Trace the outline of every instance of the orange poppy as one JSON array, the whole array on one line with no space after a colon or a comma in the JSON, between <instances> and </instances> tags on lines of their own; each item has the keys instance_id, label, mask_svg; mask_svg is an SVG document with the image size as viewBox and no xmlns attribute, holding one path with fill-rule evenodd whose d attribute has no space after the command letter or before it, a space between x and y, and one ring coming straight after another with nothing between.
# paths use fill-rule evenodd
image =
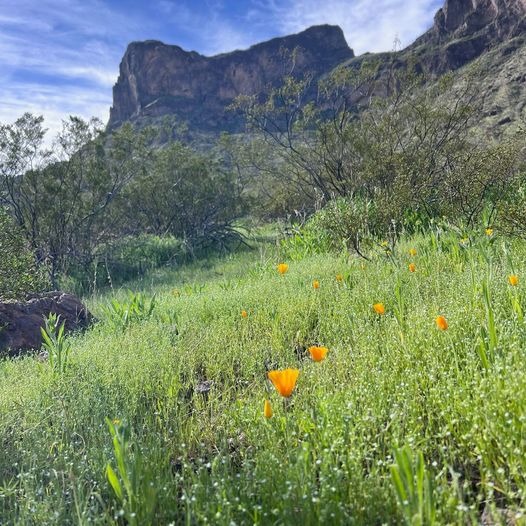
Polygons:
<instances>
[{"instance_id":1,"label":"orange poppy","mask_svg":"<svg viewBox=\"0 0 526 526\"><path fill-rule=\"evenodd\" d=\"M328 351L328 348L320 346L312 346L308 348L309 352L313 361L318 362L322 361L325 357Z\"/></svg>"},{"instance_id":2,"label":"orange poppy","mask_svg":"<svg viewBox=\"0 0 526 526\"><path fill-rule=\"evenodd\" d=\"M269 400L265 400L264 405L264 417L267 418L271 418L273 415L273 413L271 405Z\"/></svg>"},{"instance_id":3,"label":"orange poppy","mask_svg":"<svg viewBox=\"0 0 526 526\"><path fill-rule=\"evenodd\" d=\"M519 279L517 275L510 275L508 278L509 284L513 286L517 286L519 281Z\"/></svg>"},{"instance_id":4,"label":"orange poppy","mask_svg":"<svg viewBox=\"0 0 526 526\"><path fill-rule=\"evenodd\" d=\"M444 331L448 329L448 324L444 316L440 315L435 320L437 325L439 329Z\"/></svg>"},{"instance_id":5,"label":"orange poppy","mask_svg":"<svg viewBox=\"0 0 526 526\"><path fill-rule=\"evenodd\" d=\"M341 274L337 274L336 277L336 281L341 282L343 281L343 275Z\"/></svg>"},{"instance_id":6,"label":"orange poppy","mask_svg":"<svg viewBox=\"0 0 526 526\"><path fill-rule=\"evenodd\" d=\"M288 271L289 265L285 263L280 263L278 266L278 272L282 275L283 275Z\"/></svg>"},{"instance_id":7,"label":"orange poppy","mask_svg":"<svg viewBox=\"0 0 526 526\"><path fill-rule=\"evenodd\" d=\"M268 377L272 382L274 386L281 396L286 398L290 397L295 387L297 379L299 375L300 371L297 369L292 369L288 369L280 370L273 370L268 373Z\"/></svg>"},{"instance_id":8,"label":"orange poppy","mask_svg":"<svg viewBox=\"0 0 526 526\"><path fill-rule=\"evenodd\" d=\"M416 265L414 263L410 263L409 266L409 271L412 273L416 272Z\"/></svg>"},{"instance_id":9,"label":"orange poppy","mask_svg":"<svg viewBox=\"0 0 526 526\"><path fill-rule=\"evenodd\" d=\"M385 307L383 303L377 303L373 305L373 307L374 311L378 314L381 315L385 314Z\"/></svg>"},{"instance_id":10,"label":"orange poppy","mask_svg":"<svg viewBox=\"0 0 526 526\"><path fill-rule=\"evenodd\" d=\"M244 318L247 318L248 314L246 310L242 310L241 312L241 316Z\"/></svg>"},{"instance_id":11,"label":"orange poppy","mask_svg":"<svg viewBox=\"0 0 526 526\"><path fill-rule=\"evenodd\" d=\"M320 282L318 280L314 280L312 284L313 288L315 289L319 289L320 285Z\"/></svg>"}]
</instances>

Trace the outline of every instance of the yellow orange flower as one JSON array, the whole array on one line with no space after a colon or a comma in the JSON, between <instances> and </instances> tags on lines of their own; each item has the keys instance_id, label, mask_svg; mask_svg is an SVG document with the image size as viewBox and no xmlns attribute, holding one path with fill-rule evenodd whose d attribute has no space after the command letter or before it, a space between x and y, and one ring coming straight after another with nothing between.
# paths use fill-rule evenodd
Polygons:
<instances>
[{"instance_id":1,"label":"yellow orange flower","mask_svg":"<svg viewBox=\"0 0 526 526\"><path fill-rule=\"evenodd\" d=\"M320 346L312 346L308 348L309 352L313 361L318 362L322 361L325 357L328 351L328 348Z\"/></svg>"},{"instance_id":2,"label":"yellow orange flower","mask_svg":"<svg viewBox=\"0 0 526 526\"><path fill-rule=\"evenodd\" d=\"M410 263L409 266L409 271L412 273L416 272L416 267L414 263Z\"/></svg>"},{"instance_id":3,"label":"yellow orange flower","mask_svg":"<svg viewBox=\"0 0 526 526\"><path fill-rule=\"evenodd\" d=\"M513 286L517 286L519 281L519 279L517 275L510 275L508 278L509 284Z\"/></svg>"},{"instance_id":4,"label":"yellow orange flower","mask_svg":"<svg viewBox=\"0 0 526 526\"><path fill-rule=\"evenodd\" d=\"M271 405L269 400L265 400L264 407L264 417L267 418L271 418L273 415L273 413Z\"/></svg>"},{"instance_id":5,"label":"yellow orange flower","mask_svg":"<svg viewBox=\"0 0 526 526\"><path fill-rule=\"evenodd\" d=\"M315 289L319 289L320 285L320 282L318 280L314 280L312 284L313 288Z\"/></svg>"},{"instance_id":6,"label":"yellow orange flower","mask_svg":"<svg viewBox=\"0 0 526 526\"><path fill-rule=\"evenodd\" d=\"M341 282L343 281L343 275L341 274L337 274L335 278L336 278L336 281Z\"/></svg>"},{"instance_id":7,"label":"yellow orange flower","mask_svg":"<svg viewBox=\"0 0 526 526\"><path fill-rule=\"evenodd\" d=\"M485 233L488 237L491 237L493 234L493 229L491 228L486 228Z\"/></svg>"},{"instance_id":8,"label":"yellow orange flower","mask_svg":"<svg viewBox=\"0 0 526 526\"><path fill-rule=\"evenodd\" d=\"M444 316L440 315L436 318L436 324L440 330L444 331L448 329L448 324Z\"/></svg>"},{"instance_id":9,"label":"yellow orange flower","mask_svg":"<svg viewBox=\"0 0 526 526\"><path fill-rule=\"evenodd\" d=\"M247 318L248 314L246 310L242 310L241 312L241 316L244 318Z\"/></svg>"},{"instance_id":10,"label":"yellow orange flower","mask_svg":"<svg viewBox=\"0 0 526 526\"><path fill-rule=\"evenodd\" d=\"M278 272L282 275L283 275L288 271L289 265L285 263L280 263L278 266Z\"/></svg>"},{"instance_id":11,"label":"yellow orange flower","mask_svg":"<svg viewBox=\"0 0 526 526\"><path fill-rule=\"evenodd\" d=\"M382 240L381 245L383 248L387 248L389 245L388 241L383 241Z\"/></svg>"},{"instance_id":12,"label":"yellow orange flower","mask_svg":"<svg viewBox=\"0 0 526 526\"><path fill-rule=\"evenodd\" d=\"M409 255L413 257L416 256L417 252L415 248L411 248L409 251Z\"/></svg>"},{"instance_id":13,"label":"yellow orange flower","mask_svg":"<svg viewBox=\"0 0 526 526\"><path fill-rule=\"evenodd\" d=\"M385 312L385 308L383 303L377 303L373 305L373 308L376 313L380 315L383 315Z\"/></svg>"},{"instance_id":14,"label":"yellow orange flower","mask_svg":"<svg viewBox=\"0 0 526 526\"><path fill-rule=\"evenodd\" d=\"M272 382L274 386L281 396L286 398L290 397L295 387L298 376L300 371L297 369L292 369L288 369L280 370L273 370L268 373L268 377Z\"/></svg>"}]
</instances>

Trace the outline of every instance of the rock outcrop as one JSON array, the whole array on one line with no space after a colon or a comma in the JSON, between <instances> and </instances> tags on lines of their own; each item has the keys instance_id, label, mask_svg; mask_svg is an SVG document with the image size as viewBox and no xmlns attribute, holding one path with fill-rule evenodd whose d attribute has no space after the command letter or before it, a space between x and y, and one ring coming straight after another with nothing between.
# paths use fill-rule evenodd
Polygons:
<instances>
[{"instance_id":1,"label":"rock outcrop","mask_svg":"<svg viewBox=\"0 0 526 526\"><path fill-rule=\"evenodd\" d=\"M408 48L406 52L417 52L428 71L439 74L459 68L506 41L526 34L526 0L446 0L445 5L436 13L433 27Z\"/></svg>"},{"instance_id":2,"label":"rock outcrop","mask_svg":"<svg viewBox=\"0 0 526 526\"><path fill-rule=\"evenodd\" d=\"M326 25L312 27L298 34L272 40L254 46L246 50L206 57L195 52L188 52L175 45L167 45L158 41L134 42L129 45L120 65L120 74L113 91L113 105L110 111L109 127L113 128L129 120L173 114L190 124L192 128L207 131L231 130L233 115L225 110L239 94L252 95L262 94L281 80L284 75L290 73L291 61L284 58L284 53L297 49L292 74L299 76L307 74L317 78L355 55L346 42L340 27Z\"/></svg>"},{"instance_id":3,"label":"rock outcrop","mask_svg":"<svg viewBox=\"0 0 526 526\"><path fill-rule=\"evenodd\" d=\"M56 291L30 296L26 301L17 302L0 303L0 357L9 357L19 355L26 351L40 349L42 342L40 328L44 326L44 318L48 317L50 313L55 313L60 316L60 320L65 323L65 331L72 331L85 328L90 324L93 318L88 310L75 296L61 292Z\"/></svg>"}]
</instances>

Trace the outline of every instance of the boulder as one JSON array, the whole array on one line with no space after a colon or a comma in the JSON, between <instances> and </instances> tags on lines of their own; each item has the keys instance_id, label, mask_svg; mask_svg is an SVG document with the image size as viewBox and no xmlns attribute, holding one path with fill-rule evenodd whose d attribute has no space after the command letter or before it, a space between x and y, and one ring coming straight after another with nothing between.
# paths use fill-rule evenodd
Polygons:
<instances>
[{"instance_id":1,"label":"boulder","mask_svg":"<svg viewBox=\"0 0 526 526\"><path fill-rule=\"evenodd\" d=\"M86 307L73 295L58 291L29 295L25 301L0 303L0 357L10 357L19 355L32 350L40 350L42 342L40 328L44 326L44 319L52 313L59 315L61 321L65 323L65 331L70 332L88 327L94 319Z\"/></svg>"}]
</instances>

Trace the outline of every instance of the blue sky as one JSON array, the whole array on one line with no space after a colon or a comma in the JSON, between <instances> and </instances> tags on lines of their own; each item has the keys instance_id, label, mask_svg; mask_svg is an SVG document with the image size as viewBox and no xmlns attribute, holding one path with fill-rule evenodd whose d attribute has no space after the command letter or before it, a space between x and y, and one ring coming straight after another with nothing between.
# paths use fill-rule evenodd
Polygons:
<instances>
[{"instance_id":1,"label":"blue sky","mask_svg":"<svg viewBox=\"0 0 526 526\"><path fill-rule=\"evenodd\" d=\"M0 122L11 122L26 111L44 115L47 127L53 132L59 129L61 120L72 114L84 117L96 116L106 122L112 98L112 86L118 77L118 65L128 43L134 40L155 39L208 55L246 47L263 40L300 31L311 25L328 23L341 25L350 46L359 54L368 51L390 50L397 36L405 47L432 25L434 14L444 0L146 0L0 0Z\"/></svg>"}]
</instances>

